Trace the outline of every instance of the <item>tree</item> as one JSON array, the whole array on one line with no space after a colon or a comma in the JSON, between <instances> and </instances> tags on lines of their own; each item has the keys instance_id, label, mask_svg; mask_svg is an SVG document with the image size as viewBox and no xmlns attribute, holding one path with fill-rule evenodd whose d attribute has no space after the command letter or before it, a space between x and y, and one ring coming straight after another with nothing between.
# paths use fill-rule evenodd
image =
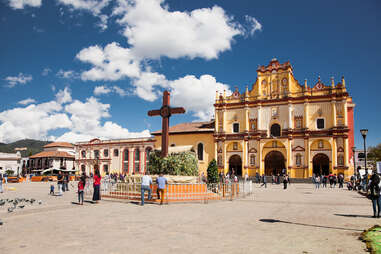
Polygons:
<instances>
[{"instance_id":1,"label":"tree","mask_svg":"<svg viewBox=\"0 0 381 254\"><path fill-rule=\"evenodd\" d=\"M164 158L161 158L161 154L160 151L154 151L150 153L149 160L148 169L151 174L159 174L161 173L169 175L195 176L199 175L198 174L198 163L196 158L196 154L193 152L183 152L171 154Z\"/></svg>"},{"instance_id":2,"label":"tree","mask_svg":"<svg viewBox=\"0 0 381 254\"><path fill-rule=\"evenodd\" d=\"M218 173L218 169L217 164L215 159L213 159L209 164L207 170L207 175L208 183L217 183L219 179Z\"/></svg>"}]
</instances>

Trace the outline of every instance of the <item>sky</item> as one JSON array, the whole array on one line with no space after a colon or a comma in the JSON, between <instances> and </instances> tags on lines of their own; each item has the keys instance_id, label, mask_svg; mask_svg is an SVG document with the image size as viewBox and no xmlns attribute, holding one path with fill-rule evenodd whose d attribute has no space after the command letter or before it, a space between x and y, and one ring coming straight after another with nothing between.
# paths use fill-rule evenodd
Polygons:
<instances>
[{"instance_id":1,"label":"sky","mask_svg":"<svg viewBox=\"0 0 381 254\"><path fill-rule=\"evenodd\" d=\"M173 0L0 0L0 142L7 143L26 138L74 142L85 141L95 137L110 139L150 136L150 131L161 130L161 118L147 116L147 110L160 109L162 92L167 89L171 92L171 106L184 106L187 112L183 115L174 115L170 120L170 125L192 121L207 121L213 117L213 105L216 91L251 88L257 77L256 70L259 65L267 65L274 56L281 62L290 61L293 67L295 78L303 83L305 78L312 88L320 75L323 83L330 84L330 78L334 77L336 84L344 75L348 91L356 105L354 113L355 123L355 144L359 149L364 145L359 129L368 128L367 144L373 146L381 143L379 129L381 125L380 108L381 77L379 73L381 54L381 2L376 0L358 1L285 1Z\"/></svg>"}]
</instances>

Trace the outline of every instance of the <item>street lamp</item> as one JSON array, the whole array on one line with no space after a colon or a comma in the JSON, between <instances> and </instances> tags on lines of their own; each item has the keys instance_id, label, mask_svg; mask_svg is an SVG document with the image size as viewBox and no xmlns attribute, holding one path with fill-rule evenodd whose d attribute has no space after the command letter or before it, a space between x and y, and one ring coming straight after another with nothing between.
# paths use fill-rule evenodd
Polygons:
<instances>
[{"instance_id":1,"label":"street lamp","mask_svg":"<svg viewBox=\"0 0 381 254\"><path fill-rule=\"evenodd\" d=\"M368 129L361 129L360 132L364 140L364 146L365 162L365 173L367 178L366 180L367 186L368 184L368 175L367 162L367 158L366 143L366 138L368 131Z\"/></svg>"}]
</instances>

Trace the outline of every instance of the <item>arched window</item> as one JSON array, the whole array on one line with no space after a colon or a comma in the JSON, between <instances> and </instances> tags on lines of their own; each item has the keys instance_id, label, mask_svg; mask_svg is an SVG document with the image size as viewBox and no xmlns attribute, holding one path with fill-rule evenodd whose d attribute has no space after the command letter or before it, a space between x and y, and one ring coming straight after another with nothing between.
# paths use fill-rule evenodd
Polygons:
<instances>
[{"instance_id":1,"label":"arched window","mask_svg":"<svg viewBox=\"0 0 381 254\"><path fill-rule=\"evenodd\" d=\"M301 166L301 158L302 158L301 154L296 154L296 166Z\"/></svg>"},{"instance_id":2,"label":"arched window","mask_svg":"<svg viewBox=\"0 0 381 254\"><path fill-rule=\"evenodd\" d=\"M108 157L109 151L108 149L104 149L103 153L104 151L104 157Z\"/></svg>"},{"instance_id":3,"label":"arched window","mask_svg":"<svg viewBox=\"0 0 381 254\"><path fill-rule=\"evenodd\" d=\"M233 132L235 133L239 133L239 123L233 123Z\"/></svg>"},{"instance_id":4,"label":"arched window","mask_svg":"<svg viewBox=\"0 0 381 254\"><path fill-rule=\"evenodd\" d=\"M123 153L123 170L124 172L128 172L129 170L129 150L127 149L125 149Z\"/></svg>"},{"instance_id":5,"label":"arched window","mask_svg":"<svg viewBox=\"0 0 381 254\"><path fill-rule=\"evenodd\" d=\"M104 165L103 166L103 172L106 174L108 174L108 165L106 164Z\"/></svg>"},{"instance_id":6,"label":"arched window","mask_svg":"<svg viewBox=\"0 0 381 254\"><path fill-rule=\"evenodd\" d=\"M325 123L324 118L319 118L316 120L317 122L316 121L317 129L324 129L325 127Z\"/></svg>"},{"instance_id":7,"label":"arched window","mask_svg":"<svg viewBox=\"0 0 381 254\"><path fill-rule=\"evenodd\" d=\"M273 124L271 127L270 131L271 135L271 136L275 137L279 137L281 134L281 128L279 124Z\"/></svg>"},{"instance_id":8,"label":"arched window","mask_svg":"<svg viewBox=\"0 0 381 254\"><path fill-rule=\"evenodd\" d=\"M99 157L99 150L94 150L94 158L98 159Z\"/></svg>"},{"instance_id":9,"label":"arched window","mask_svg":"<svg viewBox=\"0 0 381 254\"><path fill-rule=\"evenodd\" d=\"M199 143L197 147L197 150L198 160L203 161L203 158L204 148L202 143Z\"/></svg>"},{"instance_id":10,"label":"arched window","mask_svg":"<svg viewBox=\"0 0 381 254\"><path fill-rule=\"evenodd\" d=\"M114 149L113 153L115 157L119 156L119 150L118 149Z\"/></svg>"},{"instance_id":11,"label":"arched window","mask_svg":"<svg viewBox=\"0 0 381 254\"><path fill-rule=\"evenodd\" d=\"M136 173L140 172L140 151L139 149L135 149L134 154L134 171L135 173L138 172Z\"/></svg>"},{"instance_id":12,"label":"arched window","mask_svg":"<svg viewBox=\"0 0 381 254\"><path fill-rule=\"evenodd\" d=\"M82 158L86 158L86 151L84 150L81 151L81 156Z\"/></svg>"}]
</instances>

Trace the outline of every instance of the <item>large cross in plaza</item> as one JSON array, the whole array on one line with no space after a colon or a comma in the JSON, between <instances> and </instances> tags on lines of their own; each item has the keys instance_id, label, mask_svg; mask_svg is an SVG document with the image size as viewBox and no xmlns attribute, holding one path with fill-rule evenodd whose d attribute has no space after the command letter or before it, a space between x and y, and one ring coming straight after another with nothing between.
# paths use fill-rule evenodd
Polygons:
<instances>
[{"instance_id":1,"label":"large cross in plaza","mask_svg":"<svg viewBox=\"0 0 381 254\"><path fill-rule=\"evenodd\" d=\"M161 153L161 157L166 157L168 154L169 132L169 117L173 114L181 114L185 113L185 109L183 107L179 107L175 108L170 107L170 94L167 90L163 92L163 102L162 107L158 110L152 110L148 111L148 116L155 116L160 115L162 118L162 134Z\"/></svg>"}]
</instances>

